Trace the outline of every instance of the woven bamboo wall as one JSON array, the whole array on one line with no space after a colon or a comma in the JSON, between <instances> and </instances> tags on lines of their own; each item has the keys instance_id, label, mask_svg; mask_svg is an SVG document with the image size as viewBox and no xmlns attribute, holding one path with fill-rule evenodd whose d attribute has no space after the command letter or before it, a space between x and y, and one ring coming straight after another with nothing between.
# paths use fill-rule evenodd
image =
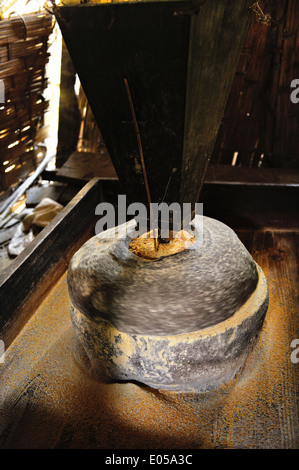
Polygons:
<instances>
[{"instance_id":1,"label":"woven bamboo wall","mask_svg":"<svg viewBox=\"0 0 299 470\"><path fill-rule=\"evenodd\" d=\"M299 0L270 0L262 2L258 2L264 14L269 14L272 18L269 25L260 23L263 19L253 13L252 23L249 29L232 88L222 125L220 129L212 158L210 163L233 164L244 166L264 166L282 168L299 168L299 104L292 103L290 97L292 90L290 86L293 79L299 78Z\"/></svg>"},{"instance_id":2,"label":"woven bamboo wall","mask_svg":"<svg viewBox=\"0 0 299 470\"><path fill-rule=\"evenodd\" d=\"M43 125L43 117L48 104L44 99L42 95L47 85L47 80L45 76L45 67L48 61L49 55L47 51L48 39L53 27L53 16L47 13L37 13L20 16L16 16L0 21L0 79L4 81L5 91L5 103L0 105L0 191L7 189L12 184L24 177L37 166L39 158L35 150L37 144L43 141L46 135Z\"/></svg>"}]
</instances>

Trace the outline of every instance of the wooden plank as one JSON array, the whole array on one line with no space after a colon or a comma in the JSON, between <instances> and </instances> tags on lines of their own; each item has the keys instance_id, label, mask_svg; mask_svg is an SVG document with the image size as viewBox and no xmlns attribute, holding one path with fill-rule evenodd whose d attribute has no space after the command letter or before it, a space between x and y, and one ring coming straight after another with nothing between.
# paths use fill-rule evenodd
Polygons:
<instances>
[{"instance_id":1,"label":"wooden plank","mask_svg":"<svg viewBox=\"0 0 299 470\"><path fill-rule=\"evenodd\" d=\"M99 181L95 179L88 183L78 194L55 218L16 259L5 271L0 274L0 302L1 306L0 321L0 336L8 346L27 322L49 290L66 270L71 256L78 248L94 231L93 223L95 206L99 203Z\"/></svg>"},{"instance_id":2,"label":"wooden plank","mask_svg":"<svg viewBox=\"0 0 299 470\"><path fill-rule=\"evenodd\" d=\"M266 228L280 230L286 229L291 230L299 229L298 206L299 208L299 186L289 186L271 185L267 186L261 185L244 184L206 183L203 188L200 200L203 204L203 211L205 215L218 219L230 226L240 229L262 229Z\"/></svg>"},{"instance_id":3,"label":"wooden plank","mask_svg":"<svg viewBox=\"0 0 299 470\"><path fill-rule=\"evenodd\" d=\"M273 119L274 133L274 137L272 147L272 157L271 162L273 166L290 167L298 167L298 156L299 152L298 133L298 105L292 102L290 98L291 89L290 85L293 79L298 77L299 30L299 4L294 0L288 0L285 6L285 14L280 26L282 30L280 46L281 54L279 59L280 66L277 72L277 87L278 85L275 107L275 118Z\"/></svg>"},{"instance_id":4,"label":"wooden plank","mask_svg":"<svg viewBox=\"0 0 299 470\"><path fill-rule=\"evenodd\" d=\"M186 113L184 125L184 136L182 170L182 176L180 184L181 193L180 202L197 202L199 196L221 123L246 35L250 17L249 7L251 2L244 0L236 2L230 0L226 1L208 0L210 1L201 3L200 13L191 17L186 106Z\"/></svg>"},{"instance_id":5,"label":"wooden plank","mask_svg":"<svg viewBox=\"0 0 299 470\"><path fill-rule=\"evenodd\" d=\"M98 177L102 179L112 180L116 180L118 179L111 160L105 147L103 147L102 153L80 152L76 151L70 156L66 162L57 172L58 177L72 178L87 181L94 177Z\"/></svg>"},{"instance_id":6,"label":"wooden plank","mask_svg":"<svg viewBox=\"0 0 299 470\"><path fill-rule=\"evenodd\" d=\"M253 227L261 229L265 227L276 229L288 228L295 229L299 227L298 211L299 201L299 172L296 170L264 168L260 167L234 167L227 165L209 165L200 200L204 205L204 214L218 219L231 226L242 228L248 228ZM111 161L106 153L102 165L102 160L91 153L77 153L73 155L59 171L49 176L50 179L66 182L83 182L95 175L105 182L103 189L109 200L121 192Z\"/></svg>"},{"instance_id":7,"label":"wooden plank","mask_svg":"<svg viewBox=\"0 0 299 470\"><path fill-rule=\"evenodd\" d=\"M237 167L228 165L216 164L210 164L207 170L205 182L209 184L216 183L253 185L276 186L299 186L299 171L290 169L267 168L261 167ZM74 152L67 161L55 174L59 177L74 179L81 181L86 181L93 177L98 177L102 179L114 181L118 179L112 162L105 146L103 144L99 153L85 152Z\"/></svg>"},{"instance_id":8,"label":"wooden plank","mask_svg":"<svg viewBox=\"0 0 299 470\"><path fill-rule=\"evenodd\" d=\"M282 186L286 187L290 186L299 187L299 170L293 169L266 168L262 167L238 167L227 165L220 165L222 164L215 165L211 164L208 168L206 176L206 183L218 183L251 185L272 186Z\"/></svg>"}]
</instances>

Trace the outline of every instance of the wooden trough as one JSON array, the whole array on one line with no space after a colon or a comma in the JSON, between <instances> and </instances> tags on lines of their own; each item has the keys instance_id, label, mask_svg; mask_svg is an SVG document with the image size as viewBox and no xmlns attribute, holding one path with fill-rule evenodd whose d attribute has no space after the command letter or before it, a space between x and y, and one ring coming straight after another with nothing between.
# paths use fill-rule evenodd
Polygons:
<instances>
[{"instance_id":1,"label":"wooden trough","mask_svg":"<svg viewBox=\"0 0 299 470\"><path fill-rule=\"evenodd\" d=\"M236 40L234 29L238 22L240 34L244 39L249 2L221 1L195 2L195 12L186 2L136 3L136 16L130 17L131 5L87 5L57 8L56 14L84 86L120 180L95 179L89 182L68 205L0 277L0 338L4 341L5 353L1 366L0 433L0 448L9 448L195 449L204 448L297 448L299 443L297 406L298 386L298 366L292 340L299 337L297 293L298 277L298 228L297 209L299 183L297 174L271 171L266 175L261 168L245 174L237 168L227 169L210 167L204 185L203 180L223 111L242 43L241 37ZM126 188L130 197L144 202L145 192L136 159L138 152L126 95L122 84L125 77L130 83L139 121L153 124L143 127L148 156L147 166L154 200L159 202L167 189L166 202L177 200L179 187L179 202L195 202L202 187L200 199L205 208L205 215L217 218L233 228L264 272L268 282L270 295L269 311L257 343L248 358L241 373L230 382L210 392L199 394L192 392L185 393L157 390L134 382L112 383L99 383L90 378L77 366L72 357L73 331L69 314L69 301L65 274L72 254L94 233L95 221L94 210L104 194L119 193L122 186ZM137 28L141 39L143 34L142 14L153 20L149 24L158 35L153 34L155 51L162 51L159 35L178 24L183 36L176 36L175 49L172 41L163 43L175 57L177 52L186 66L178 75L173 76L163 62L163 54L154 56L164 79L159 83L159 74L139 68L163 96L170 82L169 103L158 108L170 121L162 135L155 119L150 116L152 96L139 79L129 75L130 70L138 71L139 55L118 75L119 66L108 78L100 73L100 65L108 72L114 63L108 54L98 61L83 48L84 54L78 52L86 40L90 46L89 29L93 37L100 33L94 24L87 28L83 16L92 9L95 18L102 24L103 41L116 34L115 39L137 43L139 36L122 35L113 28L121 27L119 8L132 28ZM202 64L210 60L208 49L215 47L214 54L228 59L226 73L220 80L215 67L213 77L218 83L216 91L209 72L209 80L203 80L193 94L191 83L207 70L197 60L193 69L188 67L193 50L186 38L202 53ZM204 32L209 23L217 40L206 48L197 35L197 21ZM219 23L226 29L231 28L225 42L218 31ZM214 22L200 24L207 11L214 14ZM107 91L97 103L98 84ZM72 28L73 22L83 30L74 38ZM174 107L173 97L180 90L178 108ZM96 67L96 72L89 83L89 67ZM154 7L159 9L160 23L155 20ZM137 96L144 98L146 105L143 111ZM225 4L231 7L228 14L221 8ZM214 110L209 112L205 109L204 102ZM203 140L197 138L205 128ZM176 175L168 185L170 174ZM121 49L116 57L121 61ZM90 50L98 51L96 44Z\"/></svg>"},{"instance_id":2,"label":"wooden trough","mask_svg":"<svg viewBox=\"0 0 299 470\"><path fill-rule=\"evenodd\" d=\"M292 340L299 337L297 292L298 280L298 224L296 202L298 198L298 176L294 175L283 183L272 176L272 184L260 184L257 176L247 183L233 171L234 183L228 183L217 168L213 168L203 189L208 215L217 215L219 219L233 227L255 260L262 268L268 281L270 297L269 311L256 347L249 356L241 375L228 384L197 399L197 393L184 394L158 391L132 383L99 384L86 376L73 361L72 350L73 332L69 315L69 304L65 274L71 256L94 231L95 220L88 207L98 204L103 187L107 191L108 182L97 179L87 184L75 198L0 277L1 319L1 338L5 343L5 362L1 363L0 448L69 448L136 449L173 448L298 448L298 421L296 398L298 391L298 364L291 361L296 357L295 346L291 347ZM223 198L220 215L214 199L216 195ZM244 205L240 206L238 200L251 200L251 213ZM284 212L283 201L289 201L288 214ZM275 213L270 212L275 205Z\"/></svg>"}]
</instances>

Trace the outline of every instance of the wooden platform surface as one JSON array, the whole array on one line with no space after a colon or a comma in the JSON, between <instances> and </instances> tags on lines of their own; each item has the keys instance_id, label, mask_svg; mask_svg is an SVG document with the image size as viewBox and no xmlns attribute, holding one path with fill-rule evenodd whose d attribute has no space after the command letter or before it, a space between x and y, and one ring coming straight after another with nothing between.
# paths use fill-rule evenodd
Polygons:
<instances>
[{"instance_id":1,"label":"wooden platform surface","mask_svg":"<svg viewBox=\"0 0 299 470\"><path fill-rule=\"evenodd\" d=\"M270 305L262 331L256 346L249 357L241 374L230 383L206 394L162 392L134 383L99 384L87 377L72 360L72 330L69 316L66 277L62 277L12 344L5 355L5 363L1 364L0 421L0 448L101 448L105 449L142 448L150 449L215 448L299 448L298 401L299 364L291 361L292 348L290 342L299 337L298 264L299 231L238 231L241 239L265 273L270 290Z\"/></svg>"},{"instance_id":2,"label":"wooden platform surface","mask_svg":"<svg viewBox=\"0 0 299 470\"><path fill-rule=\"evenodd\" d=\"M103 180L118 180L116 173L109 155L105 146L102 146L98 153L86 152L74 152L57 172L58 179L88 181L94 177L98 177Z\"/></svg>"}]
</instances>

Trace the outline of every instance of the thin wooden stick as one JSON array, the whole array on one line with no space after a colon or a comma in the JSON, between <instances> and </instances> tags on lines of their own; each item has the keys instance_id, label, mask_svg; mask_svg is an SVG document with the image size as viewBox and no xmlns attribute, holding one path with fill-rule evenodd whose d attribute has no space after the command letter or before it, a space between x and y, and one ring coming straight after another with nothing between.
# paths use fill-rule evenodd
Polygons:
<instances>
[{"instance_id":1,"label":"thin wooden stick","mask_svg":"<svg viewBox=\"0 0 299 470\"><path fill-rule=\"evenodd\" d=\"M147 197L150 209L151 218L152 222L152 226L154 241L155 250L158 251L159 243L158 238L156 235L154 219L152 207L151 198L148 180L145 165L143 152L140 133L135 111L128 82L125 77L124 81L127 93L131 111L134 124L136 133L139 151L142 167L144 180L146 189Z\"/></svg>"}]
</instances>

